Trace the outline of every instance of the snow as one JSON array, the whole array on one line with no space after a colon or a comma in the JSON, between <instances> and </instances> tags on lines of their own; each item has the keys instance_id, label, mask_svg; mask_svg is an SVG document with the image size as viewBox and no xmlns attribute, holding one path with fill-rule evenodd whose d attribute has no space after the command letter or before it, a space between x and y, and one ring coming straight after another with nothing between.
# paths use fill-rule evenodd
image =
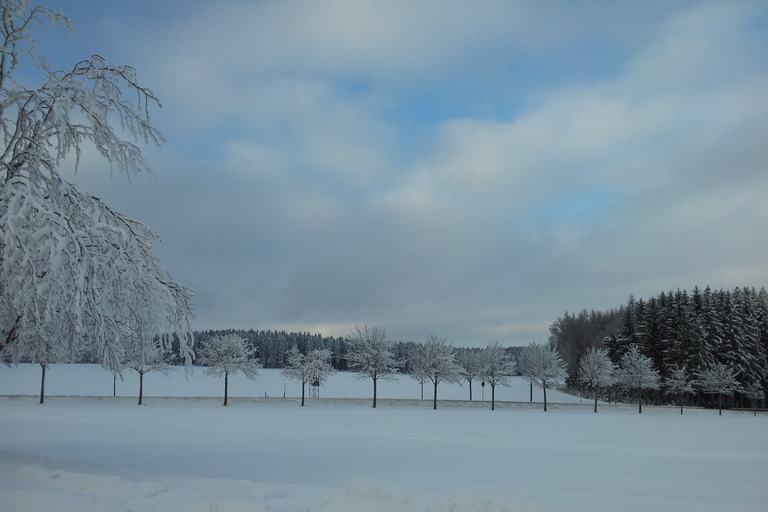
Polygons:
<instances>
[{"instance_id":1,"label":"snow","mask_svg":"<svg viewBox=\"0 0 768 512\"><path fill-rule=\"evenodd\" d=\"M282 398L285 381L277 370L262 370L257 380L232 379L230 406L222 407L223 380L195 371L187 383L182 369L170 377L148 374L144 407L136 406L137 381L118 382L118 398L112 398L112 374L92 365L54 365L48 373L46 405L39 405L33 396L2 396L0 404L0 511L328 511L610 511L759 511L768 503L768 415L737 412L687 409L681 416L677 407L646 407L641 416L634 405L618 406L601 405L597 414L591 413L591 402L550 391L551 410L511 404L492 412L487 402L472 408L438 403L438 411L429 410L430 401L381 402L376 410L370 407L372 384L345 373L332 375L320 396L359 398L351 401L329 399L307 400L307 407L298 407L299 384L287 383L287 400ZM0 394L33 395L39 385L39 368L23 364L17 368L0 368ZM418 398L419 383L406 378L380 386L381 399ZM528 384L516 377L513 388L497 390L501 400L528 400ZM466 399L468 388L441 384L439 398Z\"/></svg>"}]
</instances>

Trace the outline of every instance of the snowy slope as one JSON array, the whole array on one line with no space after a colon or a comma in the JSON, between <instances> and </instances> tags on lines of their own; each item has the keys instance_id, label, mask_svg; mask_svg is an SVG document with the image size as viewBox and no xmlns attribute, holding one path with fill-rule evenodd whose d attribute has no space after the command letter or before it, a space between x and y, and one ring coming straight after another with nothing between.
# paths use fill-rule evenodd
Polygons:
<instances>
[{"instance_id":1,"label":"snowy slope","mask_svg":"<svg viewBox=\"0 0 768 512\"><path fill-rule=\"evenodd\" d=\"M538 409L514 408L491 411L487 409L410 407L312 403L304 408L283 399L235 400L225 409L218 398L151 398L139 408L133 398L50 397L42 407L31 397L0 397L0 511L267 511L547 511L551 510L610 511L759 511L768 503L768 416L689 409L681 416L678 409L649 407L639 416L634 406L605 406L596 415L587 407L558 407L546 413ZM1 369L5 387L13 370Z\"/></svg>"},{"instance_id":2,"label":"snowy slope","mask_svg":"<svg viewBox=\"0 0 768 512\"><path fill-rule=\"evenodd\" d=\"M113 396L113 375L99 365L85 364L49 365L46 374L46 395ZM195 367L189 376L182 368L175 368L170 377L159 373L148 373L144 379L144 396L170 397L223 397L224 379L205 375L202 368ZM289 397L301 397L300 384L285 379L279 370L262 369L254 382L239 374L229 378L229 397L281 397L285 394ZM0 367L0 395L35 395L39 393L41 369L38 365L22 364L17 367ZM327 398L372 398L372 383L370 379L358 380L355 373L340 372L331 376L320 390L320 396ZM421 396L420 385L414 380L406 376L401 376L398 381L378 381L378 398L417 399ZM528 383L521 378L512 378L512 388L498 387L496 391L496 401L529 401ZM469 389L467 384L460 385L441 383L438 388L438 399L469 400ZM137 373L129 370L124 372L122 380L117 380L117 396L137 396L139 386ZM553 390L547 390L548 402L578 403L581 399ZM479 382L472 382L473 398L479 401L483 396L490 402L490 386L483 391ZM431 385L425 385L424 398L431 400L433 391ZM543 400L541 390L534 387L534 402Z\"/></svg>"}]
</instances>

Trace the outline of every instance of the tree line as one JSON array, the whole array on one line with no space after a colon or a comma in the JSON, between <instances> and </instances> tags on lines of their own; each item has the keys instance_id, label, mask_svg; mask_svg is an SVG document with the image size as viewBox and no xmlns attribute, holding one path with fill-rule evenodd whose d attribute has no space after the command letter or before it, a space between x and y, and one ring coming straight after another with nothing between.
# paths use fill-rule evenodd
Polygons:
<instances>
[{"instance_id":1,"label":"tree line","mask_svg":"<svg viewBox=\"0 0 768 512\"><path fill-rule=\"evenodd\" d=\"M713 290L708 287L702 290L697 287L690 293L684 290L663 292L646 300L630 296L625 306L604 312L596 311L566 314L550 326L550 341L564 358L568 372L567 385L577 390L583 387L579 370L580 360L592 348L604 348L611 364L619 366L624 356L636 347L639 354L650 361L650 368L657 373L661 383L669 383L682 378L690 385L677 399L666 384L647 389L648 398L659 404L685 398L696 405L708 405L708 391L701 377L715 371L728 372L733 376L733 388L727 396L728 405L745 406L753 395L768 384L768 295L764 289L742 288ZM604 393L610 392L612 388L606 387Z\"/></svg>"}]
</instances>

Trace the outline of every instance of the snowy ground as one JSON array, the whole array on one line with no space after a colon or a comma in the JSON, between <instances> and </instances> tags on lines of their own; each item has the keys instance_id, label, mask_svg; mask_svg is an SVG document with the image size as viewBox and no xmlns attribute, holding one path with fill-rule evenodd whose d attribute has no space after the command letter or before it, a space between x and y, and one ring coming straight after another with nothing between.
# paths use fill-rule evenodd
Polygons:
<instances>
[{"instance_id":1,"label":"snowy ground","mask_svg":"<svg viewBox=\"0 0 768 512\"><path fill-rule=\"evenodd\" d=\"M206 377L198 370L188 383L182 373L147 381L147 405L137 407L131 381L118 382L118 399L112 398L112 375L96 367L54 366L46 386L49 397L41 407L33 396L0 396L0 510L5 511L324 511L547 511L551 510L608 511L763 511L768 500L768 416L688 409L681 417L678 409L646 407L640 416L634 406L603 406L597 415L575 398L551 392L550 400L561 403L545 413L538 408L508 407L492 412L487 408L446 407L433 411L425 407L359 404L325 400L299 407L295 399L282 400L283 388L289 397L298 395L298 385L285 387L278 372L265 370L256 382L234 379L230 396L261 397L233 399L228 408L221 407L222 380ZM38 391L39 367L0 368L0 395L32 395ZM370 398L370 381L358 381L339 373L320 393L326 397ZM382 385L381 398L418 398L418 384L409 379ZM497 392L499 400L527 400L527 386L519 379L512 389ZM440 387L440 397L466 399L467 387ZM104 398L53 395L109 395ZM185 395L211 398L158 398Z\"/></svg>"}]
</instances>

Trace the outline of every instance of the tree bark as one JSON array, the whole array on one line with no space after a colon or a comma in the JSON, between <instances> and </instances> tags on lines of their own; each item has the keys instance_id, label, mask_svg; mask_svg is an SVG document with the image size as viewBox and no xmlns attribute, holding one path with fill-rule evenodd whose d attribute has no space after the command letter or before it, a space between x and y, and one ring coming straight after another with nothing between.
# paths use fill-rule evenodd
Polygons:
<instances>
[{"instance_id":1,"label":"tree bark","mask_svg":"<svg viewBox=\"0 0 768 512\"><path fill-rule=\"evenodd\" d=\"M225 372L225 384L224 401L223 405L227 407L228 397L228 372Z\"/></svg>"},{"instance_id":2,"label":"tree bark","mask_svg":"<svg viewBox=\"0 0 768 512\"><path fill-rule=\"evenodd\" d=\"M140 382L140 388L139 392L138 405L142 405L143 391L143 377L144 373L143 372L139 372Z\"/></svg>"},{"instance_id":3,"label":"tree bark","mask_svg":"<svg viewBox=\"0 0 768 512\"><path fill-rule=\"evenodd\" d=\"M46 364L42 363L40 363L42 369L41 382L40 399L39 403L42 404L44 403L44 388L45 378L46 368Z\"/></svg>"},{"instance_id":4,"label":"tree bark","mask_svg":"<svg viewBox=\"0 0 768 512\"><path fill-rule=\"evenodd\" d=\"M433 409L436 410L437 406L437 388L438 386L437 381L435 381L434 386L433 405Z\"/></svg>"},{"instance_id":5,"label":"tree bark","mask_svg":"<svg viewBox=\"0 0 768 512\"><path fill-rule=\"evenodd\" d=\"M301 406L303 407L305 404L305 381L302 381L302 393Z\"/></svg>"},{"instance_id":6,"label":"tree bark","mask_svg":"<svg viewBox=\"0 0 768 512\"><path fill-rule=\"evenodd\" d=\"M544 412L548 411L547 410L547 404L546 391L546 387L545 383L542 387L543 391L544 405Z\"/></svg>"},{"instance_id":7,"label":"tree bark","mask_svg":"<svg viewBox=\"0 0 768 512\"><path fill-rule=\"evenodd\" d=\"M377 380L375 377L373 380L373 408L376 408L377 390Z\"/></svg>"},{"instance_id":8,"label":"tree bark","mask_svg":"<svg viewBox=\"0 0 768 512\"><path fill-rule=\"evenodd\" d=\"M493 383L491 383L492 395L492 410L495 410L495 384Z\"/></svg>"},{"instance_id":9,"label":"tree bark","mask_svg":"<svg viewBox=\"0 0 768 512\"><path fill-rule=\"evenodd\" d=\"M595 390L594 411L594 413L597 413L597 411L598 397L599 389L596 385Z\"/></svg>"},{"instance_id":10,"label":"tree bark","mask_svg":"<svg viewBox=\"0 0 768 512\"><path fill-rule=\"evenodd\" d=\"M533 384L531 381L530 386L530 395L529 402L531 402L532 404L533 398Z\"/></svg>"},{"instance_id":11,"label":"tree bark","mask_svg":"<svg viewBox=\"0 0 768 512\"><path fill-rule=\"evenodd\" d=\"M639 388L638 396L639 402L639 413L642 413L642 388Z\"/></svg>"},{"instance_id":12,"label":"tree bark","mask_svg":"<svg viewBox=\"0 0 768 512\"><path fill-rule=\"evenodd\" d=\"M472 401L472 380L469 380L469 400Z\"/></svg>"}]
</instances>

